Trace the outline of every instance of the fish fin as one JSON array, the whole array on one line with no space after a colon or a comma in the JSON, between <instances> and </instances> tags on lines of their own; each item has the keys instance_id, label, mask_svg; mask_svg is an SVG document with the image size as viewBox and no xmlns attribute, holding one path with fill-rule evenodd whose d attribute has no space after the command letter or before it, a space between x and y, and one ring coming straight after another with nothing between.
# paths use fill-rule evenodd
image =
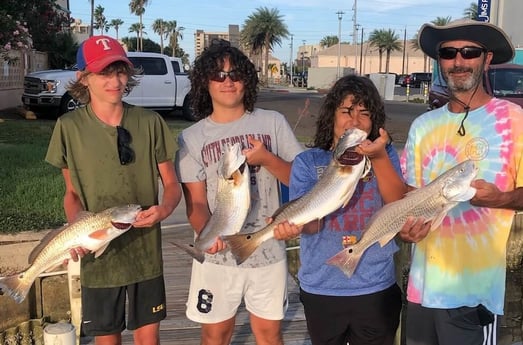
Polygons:
<instances>
[{"instance_id":1,"label":"fish fin","mask_svg":"<svg viewBox=\"0 0 523 345\"><path fill-rule=\"evenodd\" d=\"M443 221L449 210L458 204L453 202L444 206L441 211L437 214L435 216L432 220L430 231L433 231L439 227Z\"/></svg>"},{"instance_id":2,"label":"fish fin","mask_svg":"<svg viewBox=\"0 0 523 345\"><path fill-rule=\"evenodd\" d=\"M72 222L75 223L85 218L90 217L96 214L94 212L86 211L80 211L77 215L74 221ZM71 224L68 225L71 225L72 223Z\"/></svg>"},{"instance_id":3,"label":"fish fin","mask_svg":"<svg viewBox=\"0 0 523 345\"><path fill-rule=\"evenodd\" d=\"M0 277L0 289L1 293L9 296L14 299L17 303L21 303L26 297L32 285L33 281L28 281L23 279L24 272L23 272L5 277Z\"/></svg>"},{"instance_id":4,"label":"fish fin","mask_svg":"<svg viewBox=\"0 0 523 345\"><path fill-rule=\"evenodd\" d=\"M364 170L362 174L361 178L363 178L370 174L372 166L370 160L367 156L364 156L365 161L365 165Z\"/></svg>"},{"instance_id":5,"label":"fish fin","mask_svg":"<svg viewBox=\"0 0 523 345\"><path fill-rule=\"evenodd\" d=\"M94 254L94 258L97 258L103 254L103 253L107 248L109 244L110 243L108 243L104 245L97 250L96 250Z\"/></svg>"},{"instance_id":6,"label":"fish fin","mask_svg":"<svg viewBox=\"0 0 523 345\"><path fill-rule=\"evenodd\" d=\"M341 270L342 270L345 275L350 278L354 273L362 256L363 252L359 252L355 250L356 246L348 246L333 256L329 259L328 259L326 263L332 265L337 266Z\"/></svg>"},{"instance_id":7,"label":"fish fin","mask_svg":"<svg viewBox=\"0 0 523 345\"><path fill-rule=\"evenodd\" d=\"M33 249L30 253L28 257L28 262L31 266L36 258L47 245L57 236L67 228L67 226L63 226L63 227L52 230L47 233Z\"/></svg>"},{"instance_id":8,"label":"fish fin","mask_svg":"<svg viewBox=\"0 0 523 345\"><path fill-rule=\"evenodd\" d=\"M388 233L379 240L379 243L382 248L384 246L389 242L396 236L396 232L392 232L394 233Z\"/></svg>"},{"instance_id":9,"label":"fish fin","mask_svg":"<svg viewBox=\"0 0 523 345\"><path fill-rule=\"evenodd\" d=\"M345 201L342 205L342 207L346 207L350 200L351 200L355 190L357 186L357 180L353 185L352 187L347 190L346 191L342 197L342 199L345 199Z\"/></svg>"},{"instance_id":10,"label":"fish fin","mask_svg":"<svg viewBox=\"0 0 523 345\"><path fill-rule=\"evenodd\" d=\"M255 236L266 228L262 229L252 233L242 234L229 235L220 237L225 241L227 245L230 249L238 265L242 263L256 250L260 243L258 240L259 236Z\"/></svg>"},{"instance_id":11,"label":"fish fin","mask_svg":"<svg viewBox=\"0 0 523 345\"><path fill-rule=\"evenodd\" d=\"M62 266L63 262L61 261L59 262L54 264L50 266L46 269L45 270L44 272L52 272L58 268L58 267Z\"/></svg>"},{"instance_id":12,"label":"fish fin","mask_svg":"<svg viewBox=\"0 0 523 345\"><path fill-rule=\"evenodd\" d=\"M467 201L473 198L476 193L476 188L472 187L470 187L462 193L452 197L452 201L458 202L462 202Z\"/></svg>"},{"instance_id":13,"label":"fish fin","mask_svg":"<svg viewBox=\"0 0 523 345\"><path fill-rule=\"evenodd\" d=\"M204 252L199 250L194 247L194 245L188 244L183 244L176 241L169 241L169 243L183 250L191 256L200 263L203 263L205 259L205 255Z\"/></svg>"},{"instance_id":14,"label":"fish fin","mask_svg":"<svg viewBox=\"0 0 523 345\"><path fill-rule=\"evenodd\" d=\"M93 239L98 240L103 240L107 238L108 230L109 229L100 229L90 233L88 236Z\"/></svg>"}]
</instances>

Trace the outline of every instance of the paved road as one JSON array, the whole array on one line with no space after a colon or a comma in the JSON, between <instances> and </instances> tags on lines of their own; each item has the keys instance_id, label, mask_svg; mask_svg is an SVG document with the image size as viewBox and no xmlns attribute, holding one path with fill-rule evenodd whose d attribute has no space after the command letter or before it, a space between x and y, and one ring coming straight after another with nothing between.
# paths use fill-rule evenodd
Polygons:
<instances>
[{"instance_id":1,"label":"paved road","mask_svg":"<svg viewBox=\"0 0 523 345\"><path fill-rule=\"evenodd\" d=\"M265 89L260 92L256 106L262 108L276 110L284 114L292 127L295 128L295 132L298 137L313 137L315 130L315 124L324 95L313 91L307 91L303 89L293 88L272 88ZM395 141L399 143L404 143L406 139L408 130L413 120L428 109L426 104L413 103L409 103L399 100L393 100L391 101L385 101L385 110L388 117L386 127L392 135ZM402 88L396 88L399 93ZM397 99L402 99L402 96L398 96Z\"/></svg>"}]
</instances>

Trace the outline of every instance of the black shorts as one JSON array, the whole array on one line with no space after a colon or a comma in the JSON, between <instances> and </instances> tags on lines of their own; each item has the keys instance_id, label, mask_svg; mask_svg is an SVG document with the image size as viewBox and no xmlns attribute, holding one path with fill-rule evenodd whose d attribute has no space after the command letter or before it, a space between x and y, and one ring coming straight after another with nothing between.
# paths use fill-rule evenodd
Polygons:
<instances>
[{"instance_id":1,"label":"black shorts","mask_svg":"<svg viewBox=\"0 0 523 345\"><path fill-rule=\"evenodd\" d=\"M146 325L159 322L166 317L166 300L164 278L161 276L156 278L149 280L125 286L112 288L89 288L82 286L82 330L85 335L92 336L99 336L120 333L126 328L130 330L134 330ZM126 310L126 295L128 300L128 313L127 327L125 320Z\"/></svg>"},{"instance_id":2,"label":"black shorts","mask_svg":"<svg viewBox=\"0 0 523 345\"><path fill-rule=\"evenodd\" d=\"M300 297L303 304L309 333L313 345L344 345L348 342L352 345L364 344L369 345L380 345L393 344L396 332L399 324L402 301L401 292L398 286L395 284L385 290L372 294L356 296L328 296L311 294L301 290Z\"/></svg>"},{"instance_id":3,"label":"black shorts","mask_svg":"<svg viewBox=\"0 0 523 345\"><path fill-rule=\"evenodd\" d=\"M497 334L499 334L499 325L497 315L493 314L481 304L474 307L462 307L446 309L430 308L424 307L418 304L409 302L407 306L406 319L406 335L408 344L417 345L435 345L439 344L452 345L469 345L480 344L493 345L497 344Z\"/></svg>"}]
</instances>

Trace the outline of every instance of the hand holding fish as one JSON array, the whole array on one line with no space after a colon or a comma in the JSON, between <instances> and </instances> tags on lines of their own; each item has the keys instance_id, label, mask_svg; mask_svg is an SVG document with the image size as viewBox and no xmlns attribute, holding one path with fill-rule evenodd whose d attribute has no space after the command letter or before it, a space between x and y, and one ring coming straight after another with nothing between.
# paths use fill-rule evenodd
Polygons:
<instances>
[{"instance_id":1,"label":"hand holding fish","mask_svg":"<svg viewBox=\"0 0 523 345\"><path fill-rule=\"evenodd\" d=\"M87 249L82 247L75 247L77 248L73 248L69 251L71 258L65 259L62 264L63 267L66 268L68 264L70 259L71 259L75 262L76 262L82 258L91 251Z\"/></svg>"},{"instance_id":2,"label":"hand holding fish","mask_svg":"<svg viewBox=\"0 0 523 345\"><path fill-rule=\"evenodd\" d=\"M416 218L417 217L408 217L405 223L401 229L399 235L404 242L416 243L420 241L426 237L430 231L431 226L432 222L420 217Z\"/></svg>"},{"instance_id":3,"label":"hand holding fish","mask_svg":"<svg viewBox=\"0 0 523 345\"><path fill-rule=\"evenodd\" d=\"M82 258L89 253L90 253L90 250L82 247L74 247L76 248L72 248L69 252L73 261L76 262L81 258ZM64 266L66 266L68 262L69 259L68 259L64 261Z\"/></svg>"},{"instance_id":4,"label":"hand holding fish","mask_svg":"<svg viewBox=\"0 0 523 345\"><path fill-rule=\"evenodd\" d=\"M254 166L257 165L264 166L267 158L266 158L268 154L271 154L266 148L264 144L260 141L249 135L248 141L251 146L250 148L242 150L242 154L245 155L247 163Z\"/></svg>"},{"instance_id":5,"label":"hand holding fish","mask_svg":"<svg viewBox=\"0 0 523 345\"><path fill-rule=\"evenodd\" d=\"M217 237L215 242L213 243L211 247L204 251L209 254L215 254L223 250L227 247L225 242L219 237Z\"/></svg>"},{"instance_id":6,"label":"hand holding fish","mask_svg":"<svg viewBox=\"0 0 523 345\"><path fill-rule=\"evenodd\" d=\"M507 207L510 203L509 194L501 191L499 189L495 184L488 182L482 179L472 181L471 186L477 189L475 196L469 201L472 205L481 207L502 208Z\"/></svg>"},{"instance_id":7,"label":"hand holding fish","mask_svg":"<svg viewBox=\"0 0 523 345\"><path fill-rule=\"evenodd\" d=\"M278 223L274 229L274 237L278 240L289 240L297 237L301 232L303 228L303 226L298 226L294 224L287 221L282 221L284 222ZM271 217L269 223L273 222L272 221L272 218Z\"/></svg>"},{"instance_id":8,"label":"hand holding fish","mask_svg":"<svg viewBox=\"0 0 523 345\"><path fill-rule=\"evenodd\" d=\"M377 158L388 157L385 147L391 140L386 130L382 128L379 129L380 136L373 141L367 139L356 147L355 151L360 154L367 156L370 160Z\"/></svg>"},{"instance_id":9,"label":"hand holding fish","mask_svg":"<svg viewBox=\"0 0 523 345\"><path fill-rule=\"evenodd\" d=\"M134 223L133 222L133 227L140 228L150 227L166 218L169 214L167 209L160 205L155 205L150 207L146 210L139 212Z\"/></svg>"}]
</instances>

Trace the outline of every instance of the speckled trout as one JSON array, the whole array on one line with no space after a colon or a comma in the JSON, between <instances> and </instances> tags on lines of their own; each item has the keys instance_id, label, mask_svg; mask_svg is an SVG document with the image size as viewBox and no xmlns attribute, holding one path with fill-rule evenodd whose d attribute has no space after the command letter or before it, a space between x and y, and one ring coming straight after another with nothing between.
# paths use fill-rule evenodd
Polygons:
<instances>
[{"instance_id":1,"label":"speckled trout","mask_svg":"<svg viewBox=\"0 0 523 345\"><path fill-rule=\"evenodd\" d=\"M31 252L28 259L30 266L27 270L20 273L0 278L0 291L12 297L17 303L21 303L25 298L35 279L43 272L50 271L56 268L66 260L70 258L70 249L78 247L83 247L93 252L96 258L102 254L112 240L121 235L131 228L137 214L141 209L140 205L130 205L110 208L98 213L82 212L74 222L62 228L49 232Z\"/></svg>"},{"instance_id":2,"label":"speckled trout","mask_svg":"<svg viewBox=\"0 0 523 345\"><path fill-rule=\"evenodd\" d=\"M471 182L477 176L477 167L474 161L466 160L443 173L426 186L410 192L402 199L390 203L386 205L373 215L365 227L362 238L355 244L348 246L329 259L327 263L339 267L348 277L352 276L365 250L378 241L382 247L395 237L410 216L431 221L431 230L436 229L442 222L448 211L459 203L470 200L476 194L476 189L470 186Z\"/></svg>"},{"instance_id":3,"label":"speckled trout","mask_svg":"<svg viewBox=\"0 0 523 345\"><path fill-rule=\"evenodd\" d=\"M215 204L215 208L210 218L195 240L194 245L183 244L173 241L170 243L184 250L200 263L204 262L205 256L204 252L211 247L219 236L234 234L240 231L248 214L250 206L250 178L249 169L246 163L246 158L242 153L240 142L227 147L222 155L218 164L218 179Z\"/></svg>"},{"instance_id":4,"label":"speckled trout","mask_svg":"<svg viewBox=\"0 0 523 345\"><path fill-rule=\"evenodd\" d=\"M346 131L339 140L333 154L333 159L316 184L311 190L300 198L289 202L280 207L272 216L273 221L268 225L253 233L225 236L221 237L227 244L236 260L237 264L244 262L256 249L260 244L274 236L274 229L277 224L285 221L300 226L323 217L346 205L351 198L359 181L370 169L370 164L367 158L356 153L353 149L367 138L367 132L354 128Z\"/></svg>"}]
</instances>

